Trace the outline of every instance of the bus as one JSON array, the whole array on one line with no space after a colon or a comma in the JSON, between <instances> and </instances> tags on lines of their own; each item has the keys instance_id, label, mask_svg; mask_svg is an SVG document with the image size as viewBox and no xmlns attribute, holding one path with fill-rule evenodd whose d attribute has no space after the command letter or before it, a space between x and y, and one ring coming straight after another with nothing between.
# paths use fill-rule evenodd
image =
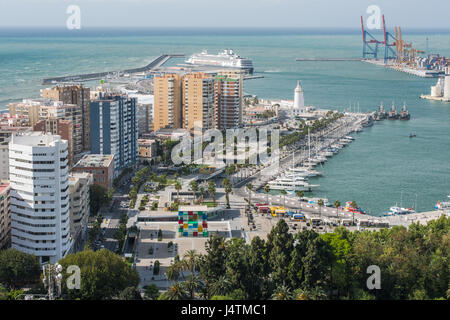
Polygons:
<instances>
[{"instance_id":1,"label":"bus","mask_svg":"<svg viewBox=\"0 0 450 320\"><path fill-rule=\"evenodd\" d=\"M294 213L291 218L292 221L300 221L305 222L306 220L304 214L298 213Z\"/></svg>"}]
</instances>

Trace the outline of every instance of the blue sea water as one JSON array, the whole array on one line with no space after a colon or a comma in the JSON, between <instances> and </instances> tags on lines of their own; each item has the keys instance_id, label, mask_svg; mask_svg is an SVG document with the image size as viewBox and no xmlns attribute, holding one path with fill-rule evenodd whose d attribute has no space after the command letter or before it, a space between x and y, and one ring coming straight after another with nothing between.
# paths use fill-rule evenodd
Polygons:
<instances>
[{"instance_id":1,"label":"blue sea water","mask_svg":"<svg viewBox=\"0 0 450 320\"><path fill-rule=\"evenodd\" d=\"M296 57L360 57L362 51L361 36L357 30L269 29L96 29L77 31L46 29L29 30L25 29L0 29L0 109L5 109L8 103L26 98L39 97L42 78L88 72L115 70L143 66L162 53L183 53L187 56L205 49L214 53L230 47L241 55L252 59L257 73L263 75L263 79L245 81L245 92L265 98L292 99L296 80L302 80L307 105L342 110L358 103L361 111L374 111L382 100L387 108L394 101L399 108L405 101L412 116L411 121L383 121L357 135L357 140L326 163L322 169L324 176L312 182L321 185L314 195L342 201L355 200L360 206L374 214L380 214L403 199L403 206L414 206L417 197L418 210L425 211L432 210L437 200L445 198L450 192L450 103L436 102L418 99L420 94L428 93L435 80L422 78L360 62L296 62ZM450 32L443 30L404 30L404 38L419 48L426 48L426 38L429 39L429 52L450 56ZM409 132L416 132L417 138L408 138ZM169 64L180 63L184 60L171 60Z\"/></svg>"}]
</instances>

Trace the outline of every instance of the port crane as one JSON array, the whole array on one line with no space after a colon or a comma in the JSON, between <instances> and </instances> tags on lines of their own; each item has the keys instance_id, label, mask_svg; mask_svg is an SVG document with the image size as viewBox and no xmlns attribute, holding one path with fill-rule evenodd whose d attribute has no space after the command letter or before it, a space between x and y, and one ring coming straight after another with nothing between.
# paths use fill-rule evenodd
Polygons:
<instances>
[{"instance_id":1,"label":"port crane","mask_svg":"<svg viewBox=\"0 0 450 320\"><path fill-rule=\"evenodd\" d=\"M378 41L373 35L366 30L365 31L363 18L361 15L362 38L363 36L363 59L367 59L370 57L377 59L378 57L378 48L379 44L383 44L383 42L382 41Z\"/></svg>"}]
</instances>

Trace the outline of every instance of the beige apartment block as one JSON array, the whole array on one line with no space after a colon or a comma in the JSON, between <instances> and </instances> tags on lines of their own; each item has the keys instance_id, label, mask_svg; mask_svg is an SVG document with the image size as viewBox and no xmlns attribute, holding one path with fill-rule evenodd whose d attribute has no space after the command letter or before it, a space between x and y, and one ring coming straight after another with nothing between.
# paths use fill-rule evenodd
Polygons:
<instances>
[{"instance_id":1,"label":"beige apartment block","mask_svg":"<svg viewBox=\"0 0 450 320\"><path fill-rule=\"evenodd\" d=\"M153 131L156 131L162 128L182 128L182 114L181 110L182 106L182 75L176 74L166 74L162 76L158 76L154 78L154 110Z\"/></svg>"},{"instance_id":2,"label":"beige apartment block","mask_svg":"<svg viewBox=\"0 0 450 320\"><path fill-rule=\"evenodd\" d=\"M215 78L215 93L216 115L216 126L221 130L235 128L237 128L242 125L243 112L242 108L243 86L243 75L237 71L224 71L217 74Z\"/></svg>"},{"instance_id":3,"label":"beige apartment block","mask_svg":"<svg viewBox=\"0 0 450 320\"><path fill-rule=\"evenodd\" d=\"M183 123L183 128L189 130L193 130L195 125L198 129L205 130L215 128L215 100L214 79L211 75L203 73L191 73L183 76L183 105L182 109Z\"/></svg>"}]
</instances>

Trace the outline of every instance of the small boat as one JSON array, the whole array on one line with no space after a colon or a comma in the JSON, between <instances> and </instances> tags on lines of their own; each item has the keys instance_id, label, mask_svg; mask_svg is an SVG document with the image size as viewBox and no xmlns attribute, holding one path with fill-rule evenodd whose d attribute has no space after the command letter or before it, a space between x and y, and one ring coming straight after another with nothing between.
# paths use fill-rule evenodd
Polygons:
<instances>
[{"instance_id":1,"label":"small boat","mask_svg":"<svg viewBox=\"0 0 450 320\"><path fill-rule=\"evenodd\" d=\"M414 133L410 133L409 135L409 139L410 138L416 137L416 134Z\"/></svg>"},{"instance_id":2,"label":"small boat","mask_svg":"<svg viewBox=\"0 0 450 320\"><path fill-rule=\"evenodd\" d=\"M436 209L434 210L446 210L450 209L450 202L444 202L438 201L434 208Z\"/></svg>"},{"instance_id":3,"label":"small boat","mask_svg":"<svg viewBox=\"0 0 450 320\"><path fill-rule=\"evenodd\" d=\"M345 211L352 213L366 214L366 212L362 209L360 207L354 208L351 205L352 202L347 200L346 205L344 208Z\"/></svg>"}]
</instances>

